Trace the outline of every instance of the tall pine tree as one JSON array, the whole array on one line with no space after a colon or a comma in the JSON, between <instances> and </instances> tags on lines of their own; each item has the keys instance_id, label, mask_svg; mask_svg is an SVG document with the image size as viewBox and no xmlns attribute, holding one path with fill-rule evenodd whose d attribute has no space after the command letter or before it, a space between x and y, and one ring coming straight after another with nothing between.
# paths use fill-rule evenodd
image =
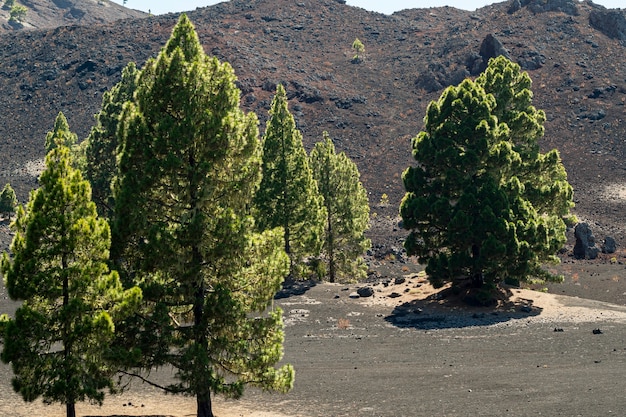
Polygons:
<instances>
[{"instance_id":1,"label":"tall pine tree","mask_svg":"<svg viewBox=\"0 0 626 417\"><path fill-rule=\"evenodd\" d=\"M302 141L302 136L295 123L293 116L289 111L286 93L283 85L278 85L276 93L271 106L270 115L263 140L263 175L259 191L256 194L254 201L256 210L255 217L260 231L282 226L284 235L284 247L291 260L290 274L297 277L303 270L303 257L315 257L319 255L323 239L323 228L325 215L321 196L318 191L317 184L313 177Z\"/></svg>"},{"instance_id":2,"label":"tall pine tree","mask_svg":"<svg viewBox=\"0 0 626 417\"><path fill-rule=\"evenodd\" d=\"M149 60L139 75L134 101L125 106L121 117L118 177L114 182L114 258L130 278L144 289L145 312L126 323L127 366L148 367L170 364L175 370L176 382L166 387L169 392L196 396L199 417L212 417L211 394L218 393L233 397L241 396L247 384L284 392L291 388L294 374L290 365L273 368L282 356L283 328L281 310L270 305L289 268L279 229L256 233L250 209L261 175L261 146L256 115L243 113L239 106L239 93L231 66L205 55L192 24L183 13L171 37L156 59Z\"/></svg>"},{"instance_id":3,"label":"tall pine tree","mask_svg":"<svg viewBox=\"0 0 626 417\"><path fill-rule=\"evenodd\" d=\"M23 301L13 318L3 323L4 333L2 360L12 365L14 376L12 383L15 390L20 393L25 401L33 401L41 396L46 403L60 402L66 404L67 417L75 417L75 403L88 400L102 403L105 389L114 389L113 377L115 372L105 359L109 345L114 337L115 323L134 312L139 305L141 293L137 287L124 291L117 272L108 270L110 235L108 223L97 217L95 206L91 201L89 184L71 164L70 149L58 142L46 156L46 168L40 178L40 188L32 193L26 209L18 206L17 217L12 225L15 235L11 247L12 257L4 253L1 266L10 299Z\"/></svg>"},{"instance_id":4,"label":"tall pine tree","mask_svg":"<svg viewBox=\"0 0 626 417\"><path fill-rule=\"evenodd\" d=\"M563 219L572 205L572 191L557 152L539 153L537 141L543 133L544 114L531 106L530 78L518 72L520 67L502 57L491 61L485 73L475 82L467 79L458 86L446 89L439 100L428 105L424 129L413 141L413 155L418 165L407 169L403 176L406 193L400 208L404 227L411 231L405 243L407 252L426 265L430 280L436 287L448 282L459 285L468 279L474 287L483 287L476 294L476 301L488 302L497 283L503 280L559 280L541 268L543 262L556 260L555 254L565 241L565 227Z\"/></svg>"},{"instance_id":5,"label":"tall pine tree","mask_svg":"<svg viewBox=\"0 0 626 417\"><path fill-rule=\"evenodd\" d=\"M365 277L367 269L362 256L372 243L363 235L369 226L369 209L367 193L359 180L360 176L357 166L342 152L337 154L333 143L325 131L324 138L314 146L310 156L311 166L326 208L326 215L323 253L328 265L327 273L331 282L338 280L358 280Z\"/></svg>"},{"instance_id":6,"label":"tall pine tree","mask_svg":"<svg viewBox=\"0 0 626 417\"><path fill-rule=\"evenodd\" d=\"M133 94L136 88L136 80L139 72L134 63L130 62L123 71L121 81L103 95L101 111L96 115L96 124L91 130L87 139L85 175L92 185L92 199L96 204L99 214L106 218L111 218L114 204L111 187L112 181L116 173L116 162L118 141L117 132L119 121L125 103L133 99Z\"/></svg>"}]
</instances>

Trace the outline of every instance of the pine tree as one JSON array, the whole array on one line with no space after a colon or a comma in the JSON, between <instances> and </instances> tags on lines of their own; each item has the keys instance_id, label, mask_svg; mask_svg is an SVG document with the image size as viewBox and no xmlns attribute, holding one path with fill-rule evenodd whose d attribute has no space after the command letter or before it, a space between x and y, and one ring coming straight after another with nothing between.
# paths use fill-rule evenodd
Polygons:
<instances>
[{"instance_id":1,"label":"pine tree","mask_svg":"<svg viewBox=\"0 0 626 417\"><path fill-rule=\"evenodd\" d=\"M177 382L166 387L169 392L196 396L199 417L212 417L211 396L213 392L239 398L248 384L271 390L286 391L292 386L293 370L289 365L273 368L282 356L283 327L281 310L270 305L288 270L288 264L279 229L256 233L250 207L260 181L262 152L256 115L243 113L239 106L239 93L231 66L205 55L191 22L183 13L169 40L156 59L149 60L139 74L134 101L125 105L121 118L118 176L114 183L115 208L113 257L125 271L127 279L134 279L144 289L145 311L127 322L125 332L130 337L119 341L132 355L119 354L127 361L126 366L150 367L170 364L175 370Z\"/></svg>"},{"instance_id":2,"label":"pine tree","mask_svg":"<svg viewBox=\"0 0 626 417\"><path fill-rule=\"evenodd\" d=\"M263 142L263 175L259 191L257 192L254 200L256 211L255 217L260 231L282 226L284 233L284 247L291 260L290 274L297 277L303 270L303 257L315 257L319 255L323 237L323 228L325 215L320 194L308 163L308 158L302 142L302 135L296 127L294 118L289 111L286 93L283 85L278 85L276 94L273 100Z\"/></svg>"},{"instance_id":3,"label":"pine tree","mask_svg":"<svg viewBox=\"0 0 626 417\"><path fill-rule=\"evenodd\" d=\"M509 128L509 139L515 151L520 154L522 166L517 169L516 175L524 187L524 197L529 200L535 209L544 216L569 217L569 211L573 206L571 196L572 190L567 181L567 175L559 157L558 151L554 149L544 154L540 154L539 141L544 135L545 130L543 125L546 120L545 112L537 110L532 104L531 80L527 72L522 72L518 64L513 63L503 56L491 60L487 69L477 78L476 83L483 87L486 93L493 95L496 100L496 107L493 112L500 123L506 123Z\"/></svg>"},{"instance_id":4,"label":"pine tree","mask_svg":"<svg viewBox=\"0 0 626 417\"><path fill-rule=\"evenodd\" d=\"M77 135L70 131L69 125L65 116L62 112L59 112L54 124L53 130L46 134L45 145L45 152L48 153L53 149L59 146L64 146L71 149L77 142Z\"/></svg>"},{"instance_id":5,"label":"pine tree","mask_svg":"<svg viewBox=\"0 0 626 417\"><path fill-rule=\"evenodd\" d=\"M103 95L101 111L96 115L96 124L92 129L87 139L85 176L90 181L92 188L92 198L96 205L100 216L111 218L114 204L112 195L111 184L116 172L116 162L118 141L117 136L118 123L125 103L133 99L133 94L136 88L136 79L139 72L134 63L130 62L123 71L121 81Z\"/></svg>"},{"instance_id":6,"label":"pine tree","mask_svg":"<svg viewBox=\"0 0 626 417\"><path fill-rule=\"evenodd\" d=\"M324 138L314 146L310 156L312 170L320 191L323 197L327 215L325 223L325 237L323 252L328 264L328 274L330 282L334 282L338 279L343 280L357 280L365 277L366 267L362 255L371 245L370 240L365 237L364 232L369 228L369 209L367 193L359 180L360 176L357 166L342 152L337 154L333 143L325 131Z\"/></svg>"},{"instance_id":7,"label":"pine tree","mask_svg":"<svg viewBox=\"0 0 626 417\"><path fill-rule=\"evenodd\" d=\"M408 254L418 256L419 262L427 264L426 270L432 283L438 287L448 281L458 285L469 278L474 287L483 287L476 295L478 302L489 302L496 285L503 280L560 280L541 268L542 263L557 260L555 254L565 241L565 227L563 219L571 207L572 191L557 152L540 153L536 141L542 135L545 116L530 105L529 76L519 74L519 67L504 58L490 61L486 74L475 82L468 80L446 89L438 101L429 103L424 129L413 140L413 155L418 165L407 169L403 176L406 193L400 208L404 227L411 231L405 243ZM485 92L484 85L497 94ZM544 199L548 196L553 200L549 203Z\"/></svg>"},{"instance_id":8,"label":"pine tree","mask_svg":"<svg viewBox=\"0 0 626 417\"><path fill-rule=\"evenodd\" d=\"M104 396L104 389L114 389L113 370L105 359L108 345L113 339L116 322L133 312L140 302L141 292L137 287L124 292L117 273L109 271L107 265L110 243L110 231L107 222L97 217L95 206L91 201L89 183L83 180L79 171L71 167L70 151L65 145L59 145L51 150L46 159L46 168L40 178L40 188L32 193L26 209L18 207L16 220L12 225L15 235L11 246L12 258L4 253L1 266L10 299L23 301L12 320L4 318L4 342L1 357L4 362L11 363L14 375L12 382L14 390L20 393L25 401L33 401L41 396L46 403L65 403L67 417L75 417L75 403L87 400L102 403Z\"/></svg>"},{"instance_id":9,"label":"pine tree","mask_svg":"<svg viewBox=\"0 0 626 417\"><path fill-rule=\"evenodd\" d=\"M45 141L45 150L46 154L58 146L64 146L70 148L71 154L72 166L84 172L85 162L84 150L85 146L83 141L80 145L77 141L77 135L70 130L68 122L65 116L62 112L59 112L54 124L53 130L47 133Z\"/></svg>"},{"instance_id":10,"label":"pine tree","mask_svg":"<svg viewBox=\"0 0 626 417\"><path fill-rule=\"evenodd\" d=\"M15 192L8 182L4 187L0 193L0 211L6 219L10 220L11 213L14 213L17 205L17 200Z\"/></svg>"}]
</instances>

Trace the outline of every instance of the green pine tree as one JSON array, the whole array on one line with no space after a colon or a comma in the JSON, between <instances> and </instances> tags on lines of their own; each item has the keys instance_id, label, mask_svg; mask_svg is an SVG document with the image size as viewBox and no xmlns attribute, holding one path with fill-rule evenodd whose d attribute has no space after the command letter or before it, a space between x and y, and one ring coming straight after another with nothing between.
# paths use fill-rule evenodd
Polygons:
<instances>
[{"instance_id":1,"label":"green pine tree","mask_svg":"<svg viewBox=\"0 0 626 417\"><path fill-rule=\"evenodd\" d=\"M59 112L54 124L53 130L47 133L45 141L45 150L46 154L56 147L61 146L68 147L71 151L72 166L84 172L85 162L85 142L79 144L77 141L77 135L70 130L68 122L65 116L62 112Z\"/></svg>"},{"instance_id":2,"label":"green pine tree","mask_svg":"<svg viewBox=\"0 0 626 417\"><path fill-rule=\"evenodd\" d=\"M123 71L121 81L103 95L101 111L96 115L96 124L92 129L87 139L85 176L91 183L93 200L96 204L100 216L111 218L114 204L111 187L112 181L116 173L116 162L118 141L117 136L118 123L125 103L132 100L136 85L138 70L133 62L130 62Z\"/></svg>"},{"instance_id":3,"label":"green pine tree","mask_svg":"<svg viewBox=\"0 0 626 417\"><path fill-rule=\"evenodd\" d=\"M0 211L6 219L10 220L11 213L14 213L17 206L17 200L15 192L8 182L4 187L0 193Z\"/></svg>"},{"instance_id":4,"label":"green pine tree","mask_svg":"<svg viewBox=\"0 0 626 417\"><path fill-rule=\"evenodd\" d=\"M48 153L53 149L59 146L64 146L71 149L77 142L77 135L70 131L69 125L65 116L62 112L59 112L54 124L53 130L46 134L45 145L45 152Z\"/></svg>"},{"instance_id":5,"label":"green pine tree","mask_svg":"<svg viewBox=\"0 0 626 417\"><path fill-rule=\"evenodd\" d=\"M344 152L337 154L333 143L325 131L324 138L314 146L310 156L310 163L321 194L323 198L327 216L325 223L325 237L323 251L328 267L327 272L330 282L362 279L366 276L367 269L362 256L371 245L370 240L363 235L369 226L369 208L367 194L359 179L360 175L356 164L348 158Z\"/></svg>"},{"instance_id":6,"label":"green pine tree","mask_svg":"<svg viewBox=\"0 0 626 417\"><path fill-rule=\"evenodd\" d=\"M505 123L509 128L509 139L515 151L520 154L522 166L517 169L515 174L524 187L524 197L529 200L535 209L544 216L569 217L569 211L573 206L571 196L572 190L567 181L567 175L556 148L544 154L540 154L539 141L544 135L545 112L537 110L532 104L531 80L527 72L521 72L520 66L501 56L492 60L486 70L477 78L476 83L483 87L486 93L493 95L496 100L496 107L493 112L500 123Z\"/></svg>"},{"instance_id":7,"label":"green pine tree","mask_svg":"<svg viewBox=\"0 0 626 417\"><path fill-rule=\"evenodd\" d=\"M298 277L304 271L302 258L318 256L322 245L325 214L322 203L322 198L317 189L317 184L313 178L300 132L296 127L295 120L289 111L286 93L283 85L278 85L276 94L273 100L263 142L263 176L259 190L256 194L254 201L256 212L255 217L260 231L282 226L284 234L284 247L291 260L290 274Z\"/></svg>"},{"instance_id":8,"label":"green pine tree","mask_svg":"<svg viewBox=\"0 0 626 417\"><path fill-rule=\"evenodd\" d=\"M475 294L478 302L489 302L497 283L504 280L559 280L541 268L544 262L556 260L555 254L565 242L565 227L563 219L572 205L572 191L557 152L539 153L536 141L543 133L544 114L530 106L529 76L520 74L518 66L503 58L490 61L487 74L475 82L468 80L446 89L438 101L431 102L428 107L424 129L413 141L413 155L418 164L407 169L403 176L406 193L400 208L404 227L411 231L405 243L408 255L417 255L420 262L427 264L426 270L432 283L438 287L448 281L458 285L469 279L473 287L483 288ZM495 94L486 92L482 85L487 85ZM516 85L521 78L524 84ZM544 201L548 197L554 201Z\"/></svg>"},{"instance_id":9,"label":"green pine tree","mask_svg":"<svg viewBox=\"0 0 626 417\"><path fill-rule=\"evenodd\" d=\"M212 417L212 392L239 398L248 384L270 390L287 391L292 387L294 373L291 365L273 368L282 356L283 327L281 310L270 305L288 270L288 257L284 253L280 229L256 233L250 207L260 181L262 152L256 115L243 113L239 106L239 93L231 66L205 55L192 24L183 13L169 40L156 59L149 60L139 75L134 101L125 105L121 118L118 176L114 181L114 258L125 271L127 279L133 279L143 288L145 301L143 314L127 321L125 331L128 337L119 343L130 355L120 352L126 366L150 367L170 364L175 370L176 382L166 387L169 392L196 396L199 417Z\"/></svg>"},{"instance_id":10,"label":"green pine tree","mask_svg":"<svg viewBox=\"0 0 626 417\"><path fill-rule=\"evenodd\" d=\"M26 208L18 207L16 219L12 225L15 235L11 246L12 258L5 252L0 264L10 299L23 301L12 320L4 316L4 330L2 360L12 365L14 376L12 381L13 387L27 402L42 397L45 403L65 403L67 417L75 417L75 404L86 400L102 403L105 389L114 389L113 375L115 371L105 359L109 344L113 340L116 322L131 314L139 304L142 292L137 288L124 291L117 273L109 271L106 263L109 257L110 231L107 222L97 217L95 206L91 201L89 183L82 179L80 172L71 166L70 150L65 146L61 145L54 148L46 157L46 168L40 177L40 188L32 192Z\"/></svg>"}]
</instances>

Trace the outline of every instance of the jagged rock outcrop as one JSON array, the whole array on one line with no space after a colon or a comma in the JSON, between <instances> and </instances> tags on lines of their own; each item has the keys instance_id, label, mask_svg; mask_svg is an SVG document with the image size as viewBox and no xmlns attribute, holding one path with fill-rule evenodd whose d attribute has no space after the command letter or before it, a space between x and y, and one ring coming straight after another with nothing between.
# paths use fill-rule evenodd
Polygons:
<instances>
[{"instance_id":1,"label":"jagged rock outcrop","mask_svg":"<svg viewBox=\"0 0 626 417\"><path fill-rule=\"evenodd\" d=\"M577 259L596 259L600 250L595 246L595 238L588 224L583 222L576 225L575 230L575 234L576 242L573 251L574 257Z\"/></svg>"},{"instance_id":2,"label":"jagged rock outcrop","mask_svg":"<svg viewBox=\"0 0 626 417\"><path fill-rule=\"evenodd\" d=\"M590 12L589 19L590 26L603 33L608 37L622 41L622 43L626 42L626 10L608 9L604 8L603 6L595 5L593 10Z\"/></svg>"},{"instance_id":3,"label":"jagged rock outcrop","mask_svg":"<svg viewBox=\"0 0 626 417\"><path fill-rule=\"evenodd\" d=\"M556 12L562 12L572 16L578 16L579 12L576 0L521 0L520 3L522 7L528 7L533 13Z\"/></svg>"}]
</instances>

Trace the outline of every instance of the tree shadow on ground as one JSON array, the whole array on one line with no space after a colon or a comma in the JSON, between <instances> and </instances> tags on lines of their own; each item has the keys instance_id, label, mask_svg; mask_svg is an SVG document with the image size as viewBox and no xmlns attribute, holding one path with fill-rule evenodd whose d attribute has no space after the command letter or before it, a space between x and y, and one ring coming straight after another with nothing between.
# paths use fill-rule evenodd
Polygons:
<instances>
[{"instance_id":1,"label":"tree shadow on ground","mask_svg":"<svg viewBox=\"0 0 626 417\"><path fill-rule=\"evenodd\" d=\"M454 294L452 290L448 289L432 294L426 298L407 302L395 307L391 314L385 317L385 321L399 328L410 328L424 330L460 328L483 326L488 326L515 320L520 320L541 314L542 308L533 305L533 300L520 298L513 299L513 293L507 288L499 290L492 305L488 306L475 306L467 303L469 290Z\"/></svg>"},{"instance_id":2,"label":"tree shadow on ground","mask_svg":"<svg viewBox=\"0 0 626 417\"><path fill-rule=\"evenodd\" d=\"M316 286L318 282L313 280L298 281L291 279L286 279L283 284L281 290L277 292L274 298L276 300L288 298L295 296L299 296L303 295L312 288Z\"/></svg>"}]
</instances>

